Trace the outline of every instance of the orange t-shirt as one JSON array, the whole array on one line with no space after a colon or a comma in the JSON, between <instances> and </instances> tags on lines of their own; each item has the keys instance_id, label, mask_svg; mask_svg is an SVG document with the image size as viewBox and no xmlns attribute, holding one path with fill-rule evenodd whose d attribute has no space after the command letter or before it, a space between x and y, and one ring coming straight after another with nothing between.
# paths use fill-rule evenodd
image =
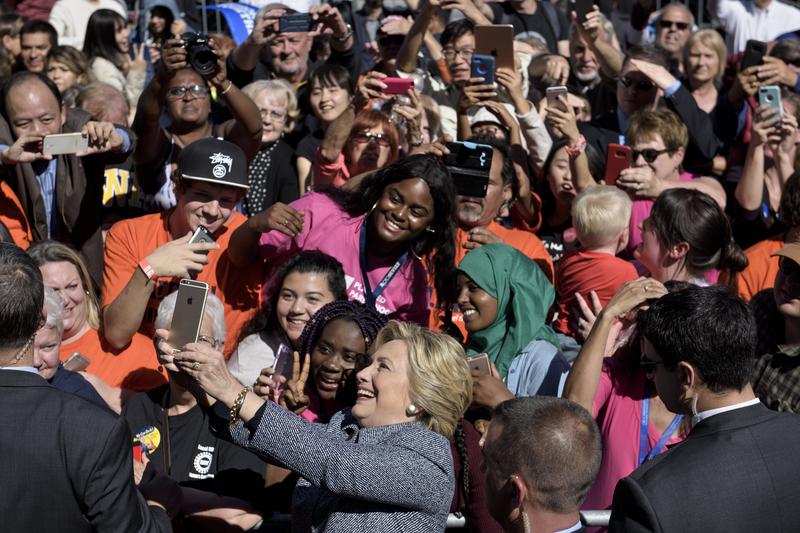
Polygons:
<instances>
[{"instance_id":1,"label":"orange t-shirt","mask_svg":"<svg viewBox=\"0 0 800 533\"><path fill-rule=\"evenodd\" d=\"M492 232L500 238L502 242L515 248L534 261L542 270L550 281L554 281L555 274L552 259L539 238L533 233L517 229L508 229L492 221L486 229ZM455 262L457 266L468 252L464 245L468 240L469 232L457 227L456 232ZM434 291L431 298L432 309L430 316L429 327L437 332L442 330L444 317L441 309L436 308L436 296ZM465 339L467 335L463 321L463 316L458 309L454 309L451 320L461 331ZM432 280L429 280L431 288L433 287Z\"/></svg>"},{"instance_id":2,"label":"orange t-shirt","mask_svg":"<svg viewBox=\"0 0 800 533\"><path fill-rule=\"evenodd\" d=\"M91 361L86 370L99 378L108 385L138 391L148 391L167 382L167 374L160 367L156 357L153 341L141 334L135 334L127 347L118 351L109 346L101 336L99 330L89 329L84 335L69 343L62 343L60 350L60 360L64 362L77 351Z\"/></svg>"},{"instance_id":3,"label":"orange t-shirt","mask_svg":"<svg viewBox=\"0 0 800 533\"><path fill-rule=\"evenodd\" d=\"M575 337L571 321L573 308L577 308L576 292L588 299L588 293L594 289L601 303L604 307L624 283L638 278L636 268L629 262L607 253L601 253L586 251L579 249L573 249L566 253L559 262L556 276L559 299L558 305L559 309L558 318L553 328L558 332Z\"/></svg>"},{"instance_id":4,"label":"orange t-shirt","mask_svg":"<svg viewBox=\"0 0 800 533\"><path fill-rule=\"evenodd\" d=\"M735 275L737 293L743 300L749 301L759 292L773 287L775 279L779 269L779 258L771 255L785 246L785 232L757 243L744 251L749 263L745 269ZM725 272L724 280L719 281L722 283L730 278L729 274Z\"/></svg>"},{"instance_id":5,"label":"orange t-shirt","mask_svg":"<svg viewBox=\"0 0 800 533\"><path fill-rule=\"evenodd\" d=\"M5 181L0 181L0 220L9 230L15 244L24 250L28 248L32 241L32 234L24 211L19 200L11 188Z\"/></svg>"},{"instance_id":6,"label":"orange t-shirt","mask_svg":"<svg viewBox=\"0 0 800 533\"><path fill-rule=\"evenodd\" d=\"M265 263L261 260L255 260L246 267L238 267L232 264L227 253L230 238L235 229L246 221L246 216L235 212L230 221L219 230L214 236L221 249L209 251L208 262L195 279L208 283L210 293L215 294L223 303L227 331L224 351L227 356L232 352L241 329L259 307L261 287L265 274ZM174 210L121 221L113 225L106 238L105 245L102 307L107 306L119 296L138 267L138 263L154 250L174 239L169 232L167 222ZM149 337L153 336L158 306L163 298L178 289L180 278L159 278L151 294L139 331Z\"/></svg>"}]
</instances>

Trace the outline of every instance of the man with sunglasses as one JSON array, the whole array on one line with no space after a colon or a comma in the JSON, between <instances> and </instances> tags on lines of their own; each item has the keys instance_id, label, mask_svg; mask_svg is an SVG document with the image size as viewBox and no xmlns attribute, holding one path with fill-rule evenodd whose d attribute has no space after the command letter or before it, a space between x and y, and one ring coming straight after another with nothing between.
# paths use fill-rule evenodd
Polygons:
<instances>
[{"instance_id":1,"label":"man with sunglasses","mask_svg":"<svg viewBox=\"0 0 800 533\"><path fill-rule=\"evenodd\" d=\"M667 52L670 57L670 70L676 74L682 72L682 61L683 49L694 27L694 16L685 4L675 2L667 4L658 15L653 23L655 30L654 35L647 26L655 4L643 5L647 2L638 2L634 7L626 36L629 45L653 42Z\"/></svg>"},{"instance_id":2,"label":"man with sunglasses","mask_svg":"<svg viewBox=\"0 0 800 533\"><path fill-rule=\"evenodd\" d=\"M800 350L800 244L792 243L785 246L772 255L779 258L779 269L775 279L774 288L763 291L754 297L751 304L759 329L759 354L753 374L753 386L756 393L765 405L772 409L800 414Z\"/></svg>"},{"instance_id":3,"label":"man with sunglasses","mask_svg":"<svg viewBox=\"0 0 800 533\"><path fill-rule=\"evenodd\" d=\"M796 490L800 461L795 450L800 434L800 416L768 410L756 397L750 383L757 336L755 321L747 305L721 286L701 287L691 285L659 297L639 319L638 328L642 335L642 363L660 398L669 410L691 418L691 430L684 441L643 464L629 476L620 481L615 489L609 532L796 531L800 530L800 491Z\"/></svg>"}]
</instances>

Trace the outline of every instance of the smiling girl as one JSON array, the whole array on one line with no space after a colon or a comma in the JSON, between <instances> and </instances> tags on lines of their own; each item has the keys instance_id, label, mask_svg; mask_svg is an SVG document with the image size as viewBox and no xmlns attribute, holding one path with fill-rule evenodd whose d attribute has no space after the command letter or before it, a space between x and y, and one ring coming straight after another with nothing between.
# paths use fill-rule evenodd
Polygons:
<instances>
[{"instance_id":1,"label":"smiling girl","mask_svg":"<svg viewBox=\"0 0 800 533\"><path fill-rule=\"evenodd\" d=\"M336 300L346 299L344 273L339 261L319 251L306 251L292 256L274 276L263 307L244 328L238 345L228 362L229 371L241 382L251 384L255 382L262 369L273 366L277 354L282 345L288 349L287 354L301 349L301 335L313 316L325 305Z\"/></svg>"}]
</instances>

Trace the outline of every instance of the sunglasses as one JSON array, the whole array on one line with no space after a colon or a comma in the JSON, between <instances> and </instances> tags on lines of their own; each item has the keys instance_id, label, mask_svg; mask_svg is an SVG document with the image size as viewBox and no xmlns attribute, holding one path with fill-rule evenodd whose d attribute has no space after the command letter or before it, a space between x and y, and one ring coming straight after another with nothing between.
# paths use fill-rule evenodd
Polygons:
<instances>
[{"instance_id":1,"label":"sunglasses","mask_svg":"<svg viewBox=\"0 0 800 533\"><path fill-rule=\"evenodd\" d=\"M667 149L658 150L654 149L644 149L642 150L631 150L631 161L635 162L638 158L641 155L647 163L652 163L661 155L670 151Z\"/></svg>"},{"instance_id":2,"label":"sunglasses","mask_svg":"<svg viewBox=\"0 0 800 533\"><path fill-rule=\"evenodd\" d=\"M656 366L663 365L667 364L663 361L654 361L650 359L645 355L640 356L640 366L648 372L652 371Z\"/></svg>"},{"instance_id":3,"label":"sunglasses","mask_svg":"<svg viewBox=\"0 0 800 533\"><path fill-rule=\"evenodd\" d=\"M681 31L686 31L689 27L689 23L685 22L681 22L665 20L661 19L659 23L660 28L665 29L670 29L674 27Z\"/></svg>"},{"instance_id":4,"label":"sunglasses","mask_svg":"<svg viewBox=\"0 0 800 533\"><path fill-rule=\"evenodd\" d=\"M655 84L651 81L647 80L635 81L627 76L621 76L617 78L618 82L622 84L625 88L629 88L633 87L636 91L643 92L647 92L652 90L655 88Z\"/></svg>"},{"instance_id":5,"label":"sunglasses","mask_svg":"<svg viewBox=\"0 0 800 533\"><path fill-rule=\"evenodd\" d=\"M355 142L359 144L366 144L373 140L380 146L387 147L391 144L388 135L382 133L360 132L361 133L356 133L351 136L351 139Z\"/></svg>"}]
</instances>

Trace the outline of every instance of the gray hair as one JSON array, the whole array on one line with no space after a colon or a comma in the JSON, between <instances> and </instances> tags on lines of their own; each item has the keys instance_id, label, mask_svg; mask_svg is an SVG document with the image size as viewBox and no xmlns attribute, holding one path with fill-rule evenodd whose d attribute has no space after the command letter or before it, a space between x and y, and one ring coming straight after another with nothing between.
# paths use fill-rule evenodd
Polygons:
<instances>
[{"instance_id":1,"label":"gray hair","mask_svg":"<svg viewBox=\"0 0 800 533\"><path fill-rule=\"evenodd\" d=\"M261 92L267 91L274 95L285 98L287 105L287 118L283 129L284 133L289 133L294 129L295 121L300 113L298 109L298 103L295 91L287 81L279 78L268 80L257 80L243 87L241 91L252 100L255 100Z\"/></svg>"},{"instance_id":2,"label":"gray hair","mask_svg":"<svg viewBox=\"0 0 800 533\"><path fill-rule=\"evenodd\" d=\"M63 323L63 300L55 290L46 286L44 289L44 306L47 316L45 325L42 327L51 328L55 328L58 334L59 339L62 337L64 328Z\"/></svg>"},{"instance_id":3,"label":"gray hair","mask_svg":"<svg viewBox=\"0 0 800 533\"><path fill-rule=\"evenodd\" d=\"M213 336L223 345L226 337L226 327L224 317L224 307L220 299L212 294L208 293L204 313L204 320L210 320ZM171 324L177 298L178 291L175 291L163 299L159 305L155 325L156 329L169 329Z\"/></svg>"}]
</instances>

